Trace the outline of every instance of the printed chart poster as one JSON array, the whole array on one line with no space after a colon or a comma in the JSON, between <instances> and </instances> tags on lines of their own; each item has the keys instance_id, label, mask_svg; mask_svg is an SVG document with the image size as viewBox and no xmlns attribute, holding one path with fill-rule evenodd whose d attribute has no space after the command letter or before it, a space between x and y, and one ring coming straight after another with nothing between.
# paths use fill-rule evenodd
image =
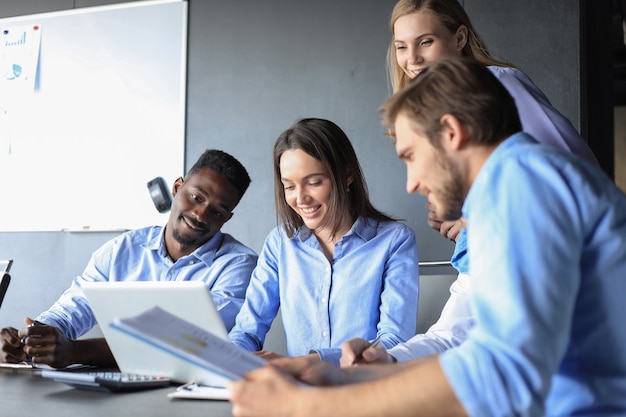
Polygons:
<instances>
[{"instance_id":1,"label":"printed chart poster","mask_svg":"<svg viewBox=\"0 0 626 417\"><path fill-rule=\"evenodd\" d=\"M156 211L146 187L148 181L155 177L178 178L184 168L187 1L170 0L166 1L136 1L107 6L88 7L0 19L0 191L0 231L118 231L165 223L169 214ZM46 206L45 215L41 211L41 204L20 204L33 198Z\"/></svg>"},{"instance_id":2,"label":"printed chart poster","mask_svg":"<svg viewBox=\"0 0 626 417\"><path fill-rule=\"evenodd\" d=\"M41 35L41 29L39 25L30 24L26 26L0 26L0 177L9 181L14 168L15 158L11 158L13 151L14 120L33 96L35 91L39 60ZM5 191L9 196L13 190L9 186Z\"/></svg>"},{"instance_id":3,"label":"printed chart poster","mask_svg":"<svg viewBox=\"0 0 626 417\"><path fill-rule=\"evenodd\" d=\"M0 28L0 94L12 96L15 94L22 94L34 91L37 71L41 36L41 29L39 25L29 25L20 27Z\"/></svg>"}]
</instances>

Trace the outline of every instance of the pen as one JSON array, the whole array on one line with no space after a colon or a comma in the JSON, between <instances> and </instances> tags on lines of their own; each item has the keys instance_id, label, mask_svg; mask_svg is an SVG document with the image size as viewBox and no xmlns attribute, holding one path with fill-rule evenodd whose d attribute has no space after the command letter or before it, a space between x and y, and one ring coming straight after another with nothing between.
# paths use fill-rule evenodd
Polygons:
<instances>
[{"instance_id":1,"label":"pen","mask_svg":"<svg viewBox=\"0 0 626 417\"><path fill-rule=\"evenodd\" d=\"M185 390L192 391L197 387L197 383L195 381L191 381L176 388L176 391L180 391Z\"/></svg>"},{"instance_id":2,"label":"pen","mask_svg":"<svg viewBox=\"0 0 626 417\"><path fill-rule=\"evenodd\" d=\"M361 361L363 360L362 354L364 351L370 348L374 348L378 346L379 345L381 341L381 337L379 336L374 339L374 340L370 342L366 348L362 350L360 354L356 356L356 357L352 363L352 365L356 364Z\"/></svg>"}]
</instances>

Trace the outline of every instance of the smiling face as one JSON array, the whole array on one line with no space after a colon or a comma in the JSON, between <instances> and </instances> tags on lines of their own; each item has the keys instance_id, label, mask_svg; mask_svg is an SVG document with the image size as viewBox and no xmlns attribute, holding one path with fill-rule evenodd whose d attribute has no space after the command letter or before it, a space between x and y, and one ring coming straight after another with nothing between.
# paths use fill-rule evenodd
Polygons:
<instances>
[{"instance_id":1,"label":"smiling face","mask_svg":"<svg viewBox=\"0 0 626 417\"><path fill-rule=\"evenodd\" d=\"M287 204L301 217L305 225L317 236L329 234L332 226L329 222L330 203L332 188L332 184L327 171L321 162L300 149L293 149L284 151L280 158L280 174Z\"/></svg>"},{"instance_id":2,"label":"smiling face","mask_svg":"<svg viewBox=\"0 0 626 417\"><path fill-rule=\"evenodd\" d=\"M174 183L173 192L174 197L166 232L166 244L169 255L175 260L182 256L189 254L205 243L219 231L225 222L232 218L232 211L238 203L240 196L235 187L222 175L208 168L203 168L184 180L180 178Z\"/></svg>"},{"instance_id":3,"label":"smiling face","mask_svg":"<svg viewBox=\"0 0 626 417\"><path fill-rule=\"evenodd\" d=\"M461 52L467 41L467 29L462 24L455 33L451 33L434 14L427 12L417 12L402 16L396 20L393 26L394 36L394 44L397 64L409 78L413 79L426 67L440 59L449 56L460 56Z\"/></svg>"},{"instance_id":4,"label":"smiling face","mask_svg":"<svg viewBox=\"0 0 626 417\"><path fill-rule=\"evenodd\" d=\"M461 217L461 209L465 195L462 176L459 169L445 152L443 148L436 148L425 135L416 132L408 117L400 113L395 120L396 150L398 157L405 162L407 169L407 193L417 192L426 196L431 203L435 205L438 216L445 220L455 220Z\"/></svg>"}]
</instances>

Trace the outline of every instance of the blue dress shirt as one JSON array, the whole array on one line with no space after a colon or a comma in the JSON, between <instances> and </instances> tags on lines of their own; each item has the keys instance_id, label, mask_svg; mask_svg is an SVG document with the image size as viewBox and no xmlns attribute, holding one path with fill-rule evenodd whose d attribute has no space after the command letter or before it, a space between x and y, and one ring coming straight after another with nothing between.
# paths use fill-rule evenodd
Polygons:
<instances>
[{"instance_id":1,"label":"blue dress shirt","mask_svg":"<svg viewBox=\"0 0 626 417\"><path fill-rule=\"evenodd\" d=\"M348 233L335 245L333 262L327 259L315 235L306 227L301 228L292 239L288 238L282 226L275 228L267 238L252 277L244 305L229 336L233 343L249 351L256 351L262 349L266 334L280 307L290 356L305 355L315 350L324 361L339 363L341 343L355 337L370 339L380 336L383 345L388 348L415 335L418 294L418 261L415 234L410 228L398 221L381 222L359 218Z\"/></svg>"},{"instance_id":2,"label":"blue dress shirt","mask_svg":"<svg viewBox=\"0 0 626 417\"><path fill-rule=\"evenodd\" d=\"M471 187L463 207L463 214L468 220L468 238L473 292L471 302L475 323L465 343L442 354L439 359L448 380L465 409L473 416L543 415L552 416L574 415L583 416L626 415L626 327L624 323L624 299L626 295L626 196L600 169L577 158L540 145L525 133L518 133L503 142L486 161Z\"/></svg>"},{"instance_id":3,"label":"blue dress shirt","mask_svg":"<svg viewBox=\"0 0 626 417\"><path fill-rule=\"evenodd\" d=\"M578 155L593 164L599 165L597 160L584 140L572 125L570 121L561 114L552 106L547 98L531 80L528 76L518 69L490 65L489 69L504 86L515 100L524 131L543 144ZM466 231L462 230L457 239L454 251L451 260L452 265L461 273L465 274L469 273L469 259L467 255L467 242Z\"/></svg>"},{"instance_id":4,"label":"blue dress shirt","mask_svg":"<svg viewBox=\"0 0 626 417\"><path fill-rule=\"evenodd\" d=\"M37 317L38 321L57 327L70 339L76 339L91 329L96 323L95 319L88 302L81 288L81 283L85 281L184 281L199 280L206 283L228 330L233 326L235 318L241 307L249 281L257 259L256 253L229 235L219 232L207 242L192 253L173 262L167 253L164 240L165 227L153 226L124 233L110 240L92 254L88 264L82 275L75 278L70 286L54 304L51 308Z\"/></svg>"}]
</instances>

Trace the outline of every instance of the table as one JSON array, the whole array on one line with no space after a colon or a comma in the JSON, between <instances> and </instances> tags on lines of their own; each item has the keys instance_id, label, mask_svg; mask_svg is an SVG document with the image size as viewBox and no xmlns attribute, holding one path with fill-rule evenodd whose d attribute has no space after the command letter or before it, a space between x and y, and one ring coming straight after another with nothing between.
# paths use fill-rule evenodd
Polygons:
<instances>
[{"instance_id":1,"label":"table","mask_svg":"<svg viewBox=\"0 0 626 417\"><path fill-rule=\"evenodd\" d=\"M144 391L125 393L111 393L76 389L62 383L42 378L31 371L22 370L18 371L3 369L0 372L0 416L5 417L30 417L35 416L58 417L108 417L173 416L232 417L231 404L227 401L194 400L168 399L167 394L175 389L175 386Z\"/></svg>"}]
</instances>

